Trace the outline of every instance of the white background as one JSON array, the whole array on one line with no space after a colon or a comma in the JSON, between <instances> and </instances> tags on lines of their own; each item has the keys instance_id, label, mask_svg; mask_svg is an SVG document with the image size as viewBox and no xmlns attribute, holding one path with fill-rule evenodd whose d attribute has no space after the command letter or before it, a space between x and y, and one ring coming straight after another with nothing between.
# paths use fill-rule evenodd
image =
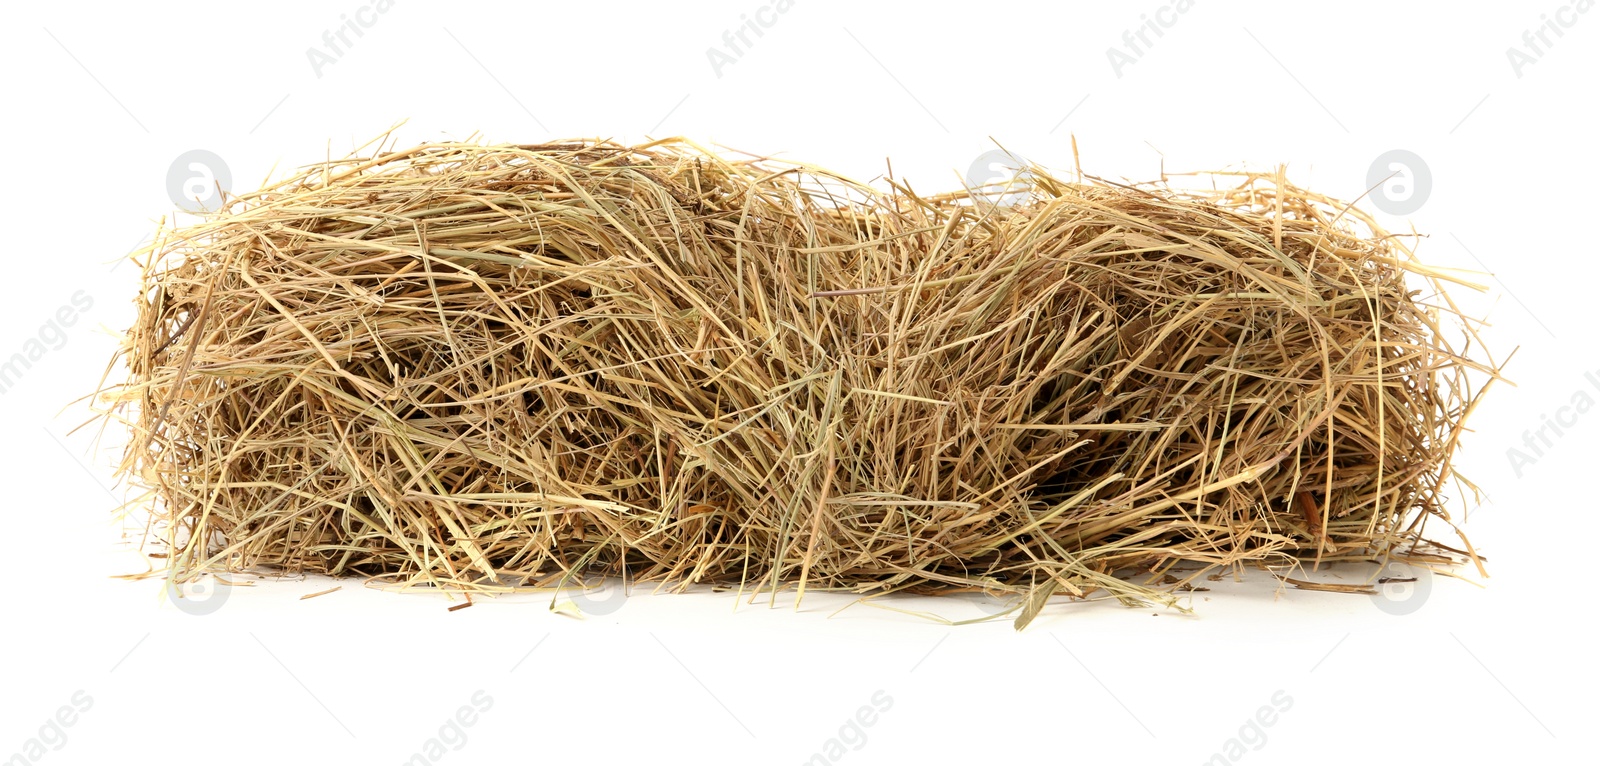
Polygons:
<instances>
[{"instance_id":1,"label":"white background","mask_svg":"<svg viewBox=\"0 0 1600 766\"><path fill-rule=\"evenodd\" d=\"M1596 531L1593 479L1600 409L1585 414L1518 476L1505 452L1581 391L1600 401L1584 372L1597 373L1594 80L1600 48L1600 10L1585 13L1518 75L1506 55L1562 3L1197 3L1118 76L1106 54L1162 2L885 4L799 0L719 76L706 54L764 2L426 4L401 0L317 76L306 54L366 0L344 2L45 4L9 9L3 39L6 285L0 305L0 359L20 351L80 289L94 304L1 398L7 492L0 760L20 751L79 689L94 701L39 762L407 763L479 689L494 703L436 763L768 763L966 763L1026 756L1028 762L1207 763L1278 690L1294 702L1237 762L1574 762L1595 714L1587 571ZM1492 497L1463 523L1493 577L1439 578L1410 615L1389 615L1370 597L1278 590L1262 571L1210 586L1190 614L1101 603L1054 605L1020 635L1004 623L954 628L824 594L750 605L728 594L636 595L615 612L576 620L550 613L548 595L499 599L450 613L445 595L383 593L346 580L340 592L300 602L331 583L315 579L233 588L215 613L197 617L167 601L159 579L115 579L144 568L109 513L125 495L111 475L115 433L99 446L75 427L131 313L137 270L114 265L176 207L165 190L169 165L185 150L208 149L227 161L236 191L368 140L405 118L400 143L473 135L509 142L674 135L822 164L863 180L880 175L886 158L920 190L950 189L994 140L1043 165L1070 170L1075 134L1086 172L1141 181L1169 171L1288 165L1291 180L1349 200L1363 193L1373 159L1392 148L1416 152L1432 171L1432 191L1418 212L1386 223L1426 233L1419 255L1436 264L1486 271L1487 294L1454 293L1490 323L1483 335L1517 387L1497 387L1474 417L1460 464ZM894 703L836 760L824 746L881 689ZM982 614L970 600L891 601L957 619Z\"/></svg>"}]
</instances>

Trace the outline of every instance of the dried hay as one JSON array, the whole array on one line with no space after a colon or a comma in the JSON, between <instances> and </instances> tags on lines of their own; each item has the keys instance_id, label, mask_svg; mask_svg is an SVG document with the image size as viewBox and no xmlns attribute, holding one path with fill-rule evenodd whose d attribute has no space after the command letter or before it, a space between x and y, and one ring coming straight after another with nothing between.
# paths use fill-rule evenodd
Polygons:
<instances>
[{"instance_id":1,"label":"dried hay","mask_svg":"<svg viewBox=\"0 0 1600 766\"><path fill-rule=\"evenodd\" d=\"M592 141L519 146L442 143L373 151L313 166L186 229L166 230L144 254L139 316L120 353L129 378L104 390L105 414L132 429L121 471L149 492L153 536L165 542L171 575L184 580L207 570L319 573L478 592L627 572L635 582L739 584L749 596L793 587L873 594L971 589L1023 595L1023 625L1051 595L1170 602L1173 566L1194 561L1179 587L1211 570L1248 564L1363 560L1418 552L1428 519L1447 521L1445 486L1464 420L1496 368L1465 356L1475 337L1439 283L1468 283L1424 265L1361 210L1290 185L1280 174L1212 175L1217 192L1063 179L1033 167L1026 202L996 206L982 189L923 197L891 179L884 190L802 164L725 157L677 139L632 146ZM1465 329L1460 352L1445 339L1456 324Z\"/></svg>"}]
</instances>

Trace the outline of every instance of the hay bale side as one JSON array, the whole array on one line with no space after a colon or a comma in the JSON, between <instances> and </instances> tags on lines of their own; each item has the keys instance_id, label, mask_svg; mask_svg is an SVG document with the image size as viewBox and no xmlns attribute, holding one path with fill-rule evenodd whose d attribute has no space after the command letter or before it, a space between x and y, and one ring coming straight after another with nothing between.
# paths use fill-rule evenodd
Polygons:
<instances>
[{"instance_id":1,"label":"hay bale side","mask_svg":"<svg viewBox=\"0 0 1600 766\"><path fill-rule=\"evenodd\" d=\"M215 569L368 576L387 582L492 590L511 577L531 583L627 570L636 582L737 583L759 592L794 586L872 593L961 589L1171 600L1170 595L1118 574L1132 567L1159 575L1182 560L1210 569L1271 560L1352 560L1415 549L1429 519L1447 519L1444 491L1463 418L1476 400L1468 373L1495 373L1446 343L1443 312L1414 291L1441 279L1361 213L1270 176L1236 175L1214 194L1067 181L1036 167L1030 201L1001 208L970 192L927 197L855 183L812 167L727 159L680 140L637 146L584 142L523 146L435 144L318 165L279 185L239 198L204 224L162 234L146 253L138 319L121 352L130 376L105 394L132 432L122 471L149 492L174 577Z\"/></svg>"}]
</instances>

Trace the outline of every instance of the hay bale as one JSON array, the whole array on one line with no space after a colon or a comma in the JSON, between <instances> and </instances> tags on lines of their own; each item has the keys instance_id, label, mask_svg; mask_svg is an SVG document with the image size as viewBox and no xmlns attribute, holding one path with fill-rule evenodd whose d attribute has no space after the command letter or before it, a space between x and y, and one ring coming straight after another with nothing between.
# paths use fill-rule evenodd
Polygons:
<instances>
[{"instance_id":1,"label":"hay bale","mask_svg":"<svg viewBox=\"0 0 1600 766\"><path fill-rule=\"evenodd\" d=\"M1406 278L1438 290L1442 278L1357 210L1264 175L1221 176L1223 191L1200 193L1065 180L1034 167L1027 202L999 207L977 190L928 197L854 182L810 166L725 158L678 139L636 146L591 141L517 146L438 143L319 164L280 184L238 198L202 224L162 234L146 253L138 317L121 352L130 376L107 391L111 414L133 430L121 470L148 491L175 578L210 570L321 573L480 591L626 571L639 583L738 583L751 592L829 588L868 594L971 588L1030 595L1022 623L1052 594L1172 602L1171 593L1126 575L1133 568L1160 577L1181 561L1212 569L1270 560L1358 560L1416 549L1428 518L1447 519L1443 487L1473 393L1468 372L1494 373L1445 342L1445 312L1422 301Z\"/></svg>"}]
</instances>

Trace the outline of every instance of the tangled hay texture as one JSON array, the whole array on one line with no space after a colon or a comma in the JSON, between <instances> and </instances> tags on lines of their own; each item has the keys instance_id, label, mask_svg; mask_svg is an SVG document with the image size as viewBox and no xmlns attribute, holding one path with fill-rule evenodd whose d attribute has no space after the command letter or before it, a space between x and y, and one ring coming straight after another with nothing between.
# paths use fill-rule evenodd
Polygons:
<instances>
[{"instance_id":1,"label":"tangled hay texture","mask_svg":"<svg viewBox=\"0 0 1600 766\"><path fill-rule=\"evenodd\" d=\"M981 189L924 197L891 180L880 189L804 165L724 157L679 139L634 146L592 141L530 145L428 144L327 162L231 203L199 225L165 232L146 252L138 318L121 352L130 377L107 391L108 413L133 431L121 470L151 495L152 519L176 579L216 570L361 575L392 583L484 590L627 572L635 582L740 584L747 593L826 588L868 594L969 589L1025 595L1024 623L1051 594L1173 601L1154 581L1184 561L1186 577L1244 563L1367 559L1418 550L1427 518L1447 519L1443 489L1473 393L1468 372L1494 373L1445 341L1454 310L1433 271L1359 211L1264 174L1217 175L1218 192L1065 180L1034 167L1023 204L994 205Z\"/></svg>"}]
</instances>

